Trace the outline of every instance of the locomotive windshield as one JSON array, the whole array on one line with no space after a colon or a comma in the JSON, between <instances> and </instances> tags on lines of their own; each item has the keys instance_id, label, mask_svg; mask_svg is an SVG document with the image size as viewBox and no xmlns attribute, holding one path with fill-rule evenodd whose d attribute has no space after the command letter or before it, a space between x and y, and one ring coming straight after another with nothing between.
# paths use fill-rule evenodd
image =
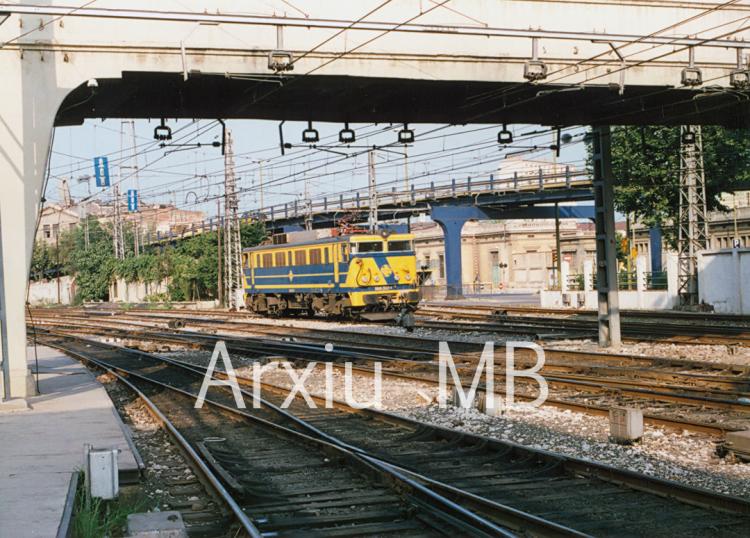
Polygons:
<instances>
[{"instance_id":1,"label":"locomotive windshield","mask_svg":"<svg viewBox=\"0 0 750 538\"><path fill-rule=\"evenodd\" d=\"M380 252L384 251L383 250L383 241L361 241L352 243L352 253Z\"/></svg>"},{"instance_id":2,"label":"locomotive windshield","mask_svg":"<svg viewBox=\"0 0 750 538\"><path fill-rule=\"evenodd\" d=\"M412 251L413 249L412 241L408 240L396 240L388 242L388 252L401 251Z\"/></svg>"}]
</instances>

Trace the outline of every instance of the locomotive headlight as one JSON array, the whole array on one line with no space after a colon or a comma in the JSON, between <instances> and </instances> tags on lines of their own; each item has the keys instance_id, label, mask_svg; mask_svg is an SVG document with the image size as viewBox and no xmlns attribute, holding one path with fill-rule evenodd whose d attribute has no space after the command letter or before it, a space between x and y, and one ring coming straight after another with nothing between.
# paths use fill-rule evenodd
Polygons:
<instances>
[{"instance_id":1,"label":"locomotive headlight","mask_svg":"<svg viewBox=\"0 0 750 538\"><path fill-rule=\"evenodd\" d=\"M374 278L375 282L379 282L380 280L380 276L376 275Z\"/></svg>"},{"instance_id":2,"label":"locomotive headlight","mask_svg":"<svg viewBox=\"0 0 750 538\"><path fill-rule=\"evenodd\" d=\"M366 275L361 278L362 282L366 283L369 282L370 278L370 277Z\"/></svg>"},{"instance_id":3,"label":"locomotive headlight","mask_svg":"<svg viewBox=\"0 0 750 538\"><path fill-rule=\"evenodd\" d=\"M408 272L405 276L405 279L407 282L411 280L411 276Z\"/></svg>"},{"instance_id":4,"label":"locomotive headlight","mask_svg":"<svg viewBox=\"0 0 750 538\"><path fill-rule=\"evenodd\" d=\"M397 282L398 281L400 280L400 277L398 273L394 274L394 278Z\"/></svg>"}]
</instances>

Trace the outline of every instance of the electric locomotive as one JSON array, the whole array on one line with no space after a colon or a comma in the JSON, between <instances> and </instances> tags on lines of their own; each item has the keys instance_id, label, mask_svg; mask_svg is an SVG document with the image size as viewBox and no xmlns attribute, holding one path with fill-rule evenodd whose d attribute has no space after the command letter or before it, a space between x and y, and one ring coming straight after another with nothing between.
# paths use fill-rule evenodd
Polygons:
<instances>
[{"instance_id":1,"label":"electric locomotive","mask_svg":"<svg viewBox=\"0 0 750 538\"><path fill-rule=\"evenodd\" d=\"M242 250L244 277L245 304L248 310L264 315L275 316L306 314L311 316L317 313L354 319L381 320L395 320L408 327L413 324L413 312L420 299L417 265L413 245L413 235L395 233L339 235L332 229L329 237L308 239L313 232L297 232L309 240L287 242L293 235L274 236L274 243Z\"/></svg>"}]
</instances>

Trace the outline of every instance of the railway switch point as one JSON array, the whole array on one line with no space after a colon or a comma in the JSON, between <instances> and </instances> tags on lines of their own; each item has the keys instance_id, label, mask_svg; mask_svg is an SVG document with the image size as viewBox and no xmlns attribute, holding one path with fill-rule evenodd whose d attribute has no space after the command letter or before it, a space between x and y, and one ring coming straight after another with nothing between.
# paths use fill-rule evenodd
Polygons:
<instances>
[{"instance_id":1,"label":"railway switch point","mask_svg":"<svg viewBox=\"0 0 750 538\"><path fill-rule=\"evenodd\" d=\"M187 533L181 513L177 511L166 511L162 512L137 513L128 515L127 520L127 536L133 538L187 538Z\"/></svg>"},{"instance_id":2,"label":"railway switch point","mask_svg":"<svg viewBox=\"0 0 750 538\"><path fill-rule=\"evenodd\" d=\"M614 407L609 409L610 433L610 441L620 444L629 444L638 441L643 435L643 414L640 409L623 407Z\"/></svg>"}]
</instances>

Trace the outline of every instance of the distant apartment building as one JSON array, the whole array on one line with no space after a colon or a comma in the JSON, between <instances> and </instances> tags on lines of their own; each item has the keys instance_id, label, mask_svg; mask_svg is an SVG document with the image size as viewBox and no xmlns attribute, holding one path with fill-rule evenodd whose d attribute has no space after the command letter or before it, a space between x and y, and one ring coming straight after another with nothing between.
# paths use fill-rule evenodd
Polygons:
<instances>
[{"instance_id":1,"label":"distant apartment building","mask_svg":"<svg viewBox=\"0 0 750 538\"><path fill-rule=\"evenodd\" d=\"M68 206L52 203L46 204L42 211L36 237L36 241L42 241L53 246L60 234L67 230L75 229L88 215L97 218L100 222L109 224L114 219L115 206L108 203L89 202L87 203ZM121 208L121 215L124 223L137 223L142 234L149 233L154 234L158 233L165 234L170 232L178 233L191 226L200 224L205 218L205 212L180 209L170 204L142 204L137 212L129 213L125 204Z\"/></svg>"},{"instance_id":2,"label":"distant apartment building","mask_svg":"<svg viewBox=\"0 0 750 538\"><path fill-rule=\"evenodd\" d=\"M36 240L46 243L49 245L54 245L62 232L76 228L81 220L77 209L73 207L65 207L53 203L45 205L41 213L39 224L37 231Z\"/></svg>"}]
</instances>

